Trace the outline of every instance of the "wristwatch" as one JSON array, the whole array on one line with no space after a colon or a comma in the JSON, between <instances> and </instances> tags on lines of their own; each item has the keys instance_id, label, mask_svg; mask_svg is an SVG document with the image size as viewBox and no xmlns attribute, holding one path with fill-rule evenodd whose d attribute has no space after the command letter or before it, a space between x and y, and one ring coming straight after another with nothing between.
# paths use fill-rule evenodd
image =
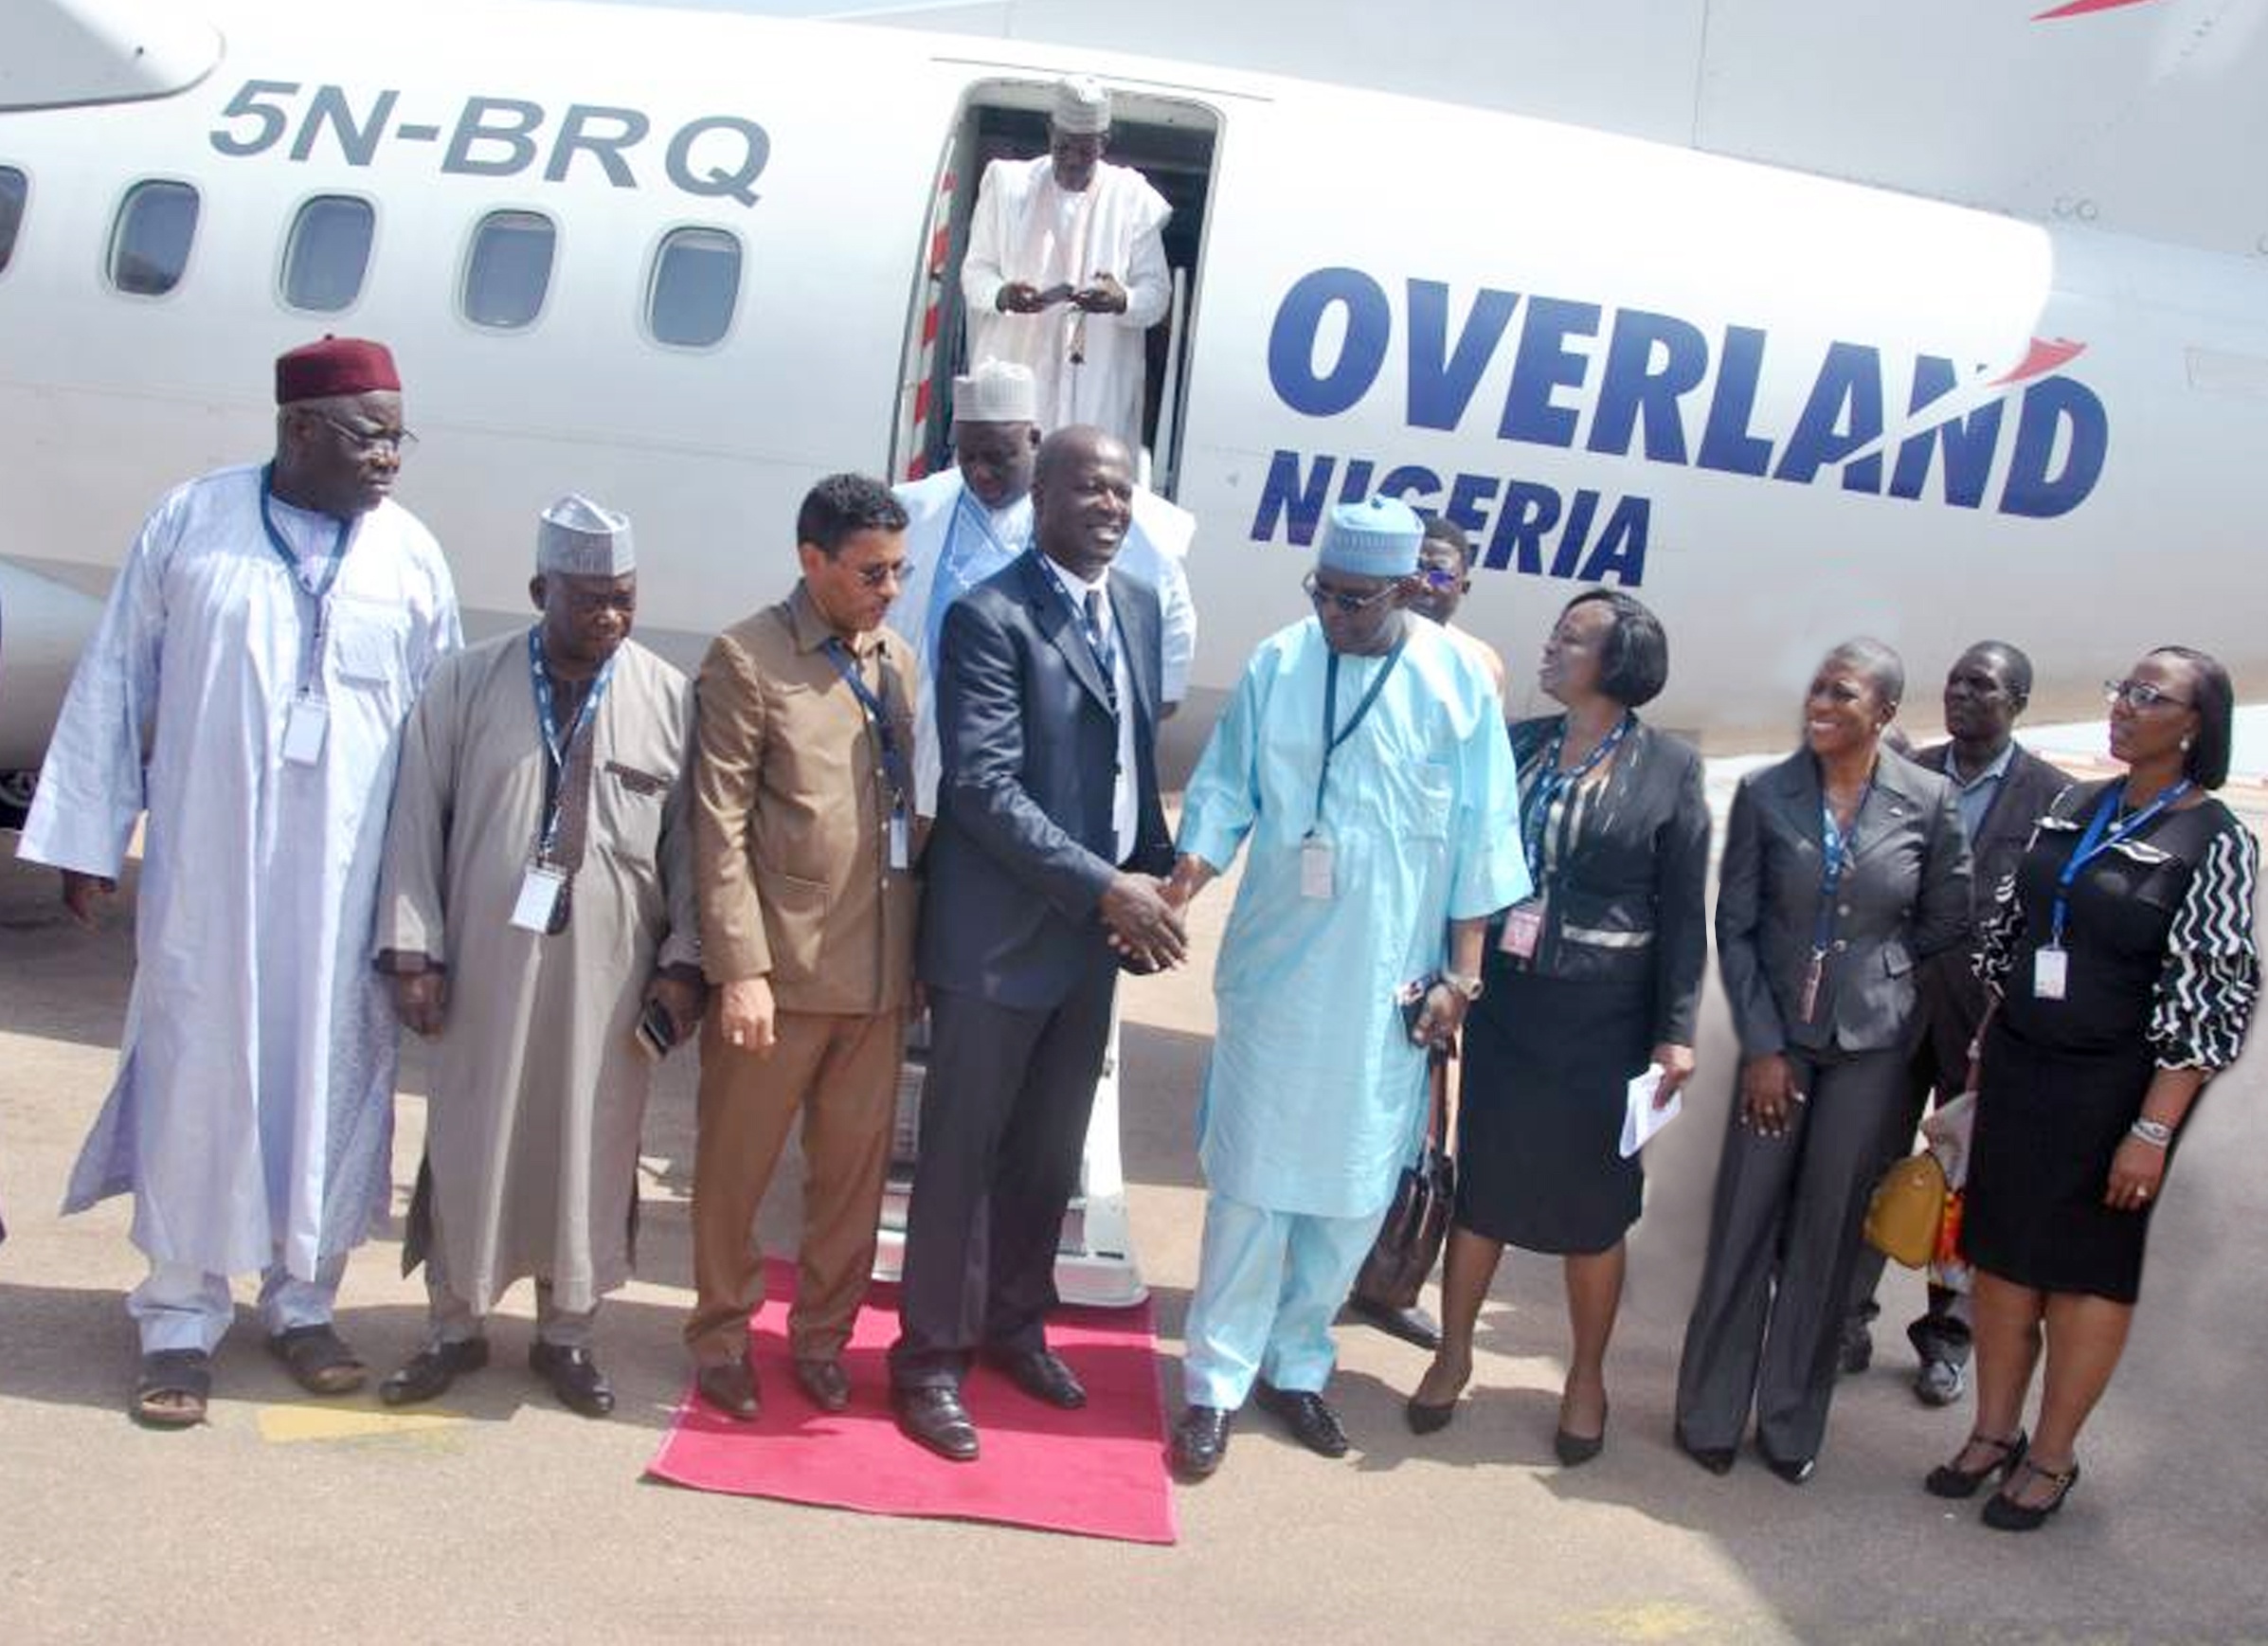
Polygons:
<instances>
[{"instance_id":1,"label":"wristwatch","mask_svg":"<svg viewBox=\"0 0 2268 1646\"><path fill-rule=\"evenodd\" d=\"M1478 975L1469 976L1444 969L1439 975L1439 982L1464 997L1468 1003L1478 1001L1484 990L1484 979Z\"/></svg>"}]
</instances>

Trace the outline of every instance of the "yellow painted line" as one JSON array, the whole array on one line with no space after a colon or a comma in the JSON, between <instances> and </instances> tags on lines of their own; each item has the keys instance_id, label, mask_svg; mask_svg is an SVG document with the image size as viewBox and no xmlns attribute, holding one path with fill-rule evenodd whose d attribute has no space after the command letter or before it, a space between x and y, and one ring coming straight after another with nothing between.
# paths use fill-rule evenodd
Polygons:
<instances>
[{"instance_id":1,"label":"yellow painted line","mask_svg":"<svg viewBox=\"0 0 2268 1646\"><path fill-rule=\"evenodd\" d=\"M293 1403L261 1406L257 1417L261 1439L271 1443L338 1440L413 1435L453 1427L466 1421L461 1414L431 1408L416 1412L397 1412L380 1408Z\"/></svg>"},{"instance_id":2,"label":"yellow painted line","mask_svg":"<svg viewBox=\"0 0 2268 1646\"><path fill-rule=\"evenodd\" d=\"M1699 1606L1673 1601L1653 1601L1633 1602L1588 1611L1566 1618L1563 1621L1580 1626L1583 1634L1592 1639L1647 1643L1684 1641L1714 1635L1720 1637L1727 1620Z\"/></svg>"}]
</instances>

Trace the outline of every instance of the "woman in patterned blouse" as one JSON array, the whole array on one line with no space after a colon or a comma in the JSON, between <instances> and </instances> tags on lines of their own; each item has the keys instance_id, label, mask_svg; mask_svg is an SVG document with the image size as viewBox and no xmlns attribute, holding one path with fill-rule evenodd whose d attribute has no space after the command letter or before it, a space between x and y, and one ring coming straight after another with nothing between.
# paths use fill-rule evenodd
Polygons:
<instances>
[{"instance_id":1,"label":"woman in patterned blouse","mask_svg":"<svg viewBox=\"0 0 2268 1646\"><path fill-rule=\"evenodd\" d=\"M1981 932L1980 974L1996 998L1971 1077L1979 1095L1961 1241L1975 1271L1976 1429L1953 1459L1931 1473L1926 1488L1941 1497L1970 1497L1995 1473L2005 1478L1983 1510L1989 1527L2031 1530L2061 1506L2079 1474L2078 1434L2115 1371L2132 1321L2151 1213L2159 1201L2171 1152L2204 1086L2238 1056L2259 983L2252 916L2259 845L2224 805L2208 794L2227 777L2235 692L2223 667L2201 652L2164 646L2110 686L2110 753L2128 768L2124 778L2070 788L2043 822ZM2028 1440L2020 1425L2043 1345L2046 1363L2037 1431Z\"/></svg>"}]
</instances>

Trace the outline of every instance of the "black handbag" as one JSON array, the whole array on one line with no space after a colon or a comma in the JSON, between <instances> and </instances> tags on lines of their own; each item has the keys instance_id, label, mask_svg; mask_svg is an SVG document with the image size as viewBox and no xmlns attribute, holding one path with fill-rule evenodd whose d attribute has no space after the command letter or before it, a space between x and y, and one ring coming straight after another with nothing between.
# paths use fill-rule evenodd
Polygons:
<instances>
[{"instance_id":1,"label":"black handbag","mask_svg":"<svg viewBox=\"0 0 2268 1646\"><path fill-rule=\"evenodd\" d=\"M1415 1307L1422 1287L1438 1261L1452 1214L1454 1200L1454 1163L1447 1151L1447 1056L1437 1050L1428 1058L1431 1112L1426 1138L1417 1163L1404 1168L1394 1198L1354 1288L1358 1299L1396 1311Z\"/></svg>"}]
</instances>

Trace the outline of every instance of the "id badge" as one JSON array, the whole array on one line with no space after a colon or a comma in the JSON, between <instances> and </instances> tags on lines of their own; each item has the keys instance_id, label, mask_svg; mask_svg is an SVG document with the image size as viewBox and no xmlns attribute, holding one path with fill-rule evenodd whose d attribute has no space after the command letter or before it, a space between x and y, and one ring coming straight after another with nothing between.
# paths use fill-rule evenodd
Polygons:
<instances>
[{"instance_id":1,"label":"id badge","mask_svg":"<svg viewBox=\"0 0 2268 1646\"><path fill-rule=\"evenodd\" d=\"M1498 947L1501 952L1517 959L1533 960L1539 947L1542 924L1542 907L1539 900L1531 899L1507 909Z\"/></svg>"},{"instance_id":2,"label":"id badge","mask_svg":"<svg viewBox=\"0 0 2268 1646\"><path fill-rule=\"evenodd\" d=\"M319 764L327 732L328 707L324 698L309 694L303 694L294 698L289 708L282 742L282 757L287 763L304 766Z\"/></svg>"},{"instance_id":3,"label":"id badge","mask_svg":"<svg viewBox=\"0 0 2268 1646\"><path fill-rule=\"evenodd\" d=\"M2035 998L2059 1002L2066 997L2068 951L2059 947L2043 947L2035 951L2034 985Z\"/></svg>"},{"instance_id":4,"label":"id badge","mask_svg":"<svg viewBox=\"0 0 2268 1646\"><path fill-rule=\"evenodd\" d=\"M1816 1015L1819 994L1824 971L1825 954L1814 949L1809 959L1800 991L1798 1015L1801 1020L1809 1023Z\"/></svg>"},{"instance_id":5,"label":"id badge","mask_svg":"<svg viewBox=\"0 0 2268 1646\"><path fill-rule=\"evenodd\" d=\"M1303 841L1300 853L1300 895L1304 899L1329 900L1335 896L1333 849L1330 841L1319 836L1310 836Z\"/></svg>"},{"instance_id":6,"label":"id badge","mask_svg":"<svg viewBox=\"0 0 2268 1646\"><path fill-rule=\"evenodd\" d=\"M510 921L514 928L541 934L549 932L566 882L566 875L558 869L541 864L528 866Z\"/></svg>"},{"instance_id":7,"label":"id badge","mask_svg":"<svg viewBox=\"0 0 2268 1646\"><path fill-rule=\"evenodd\" d=\"M910 866L909 823L906 811L901 807L891 814L888 829L888 867L894 871L907 871Z\"/></svg>"}]
</instances>

